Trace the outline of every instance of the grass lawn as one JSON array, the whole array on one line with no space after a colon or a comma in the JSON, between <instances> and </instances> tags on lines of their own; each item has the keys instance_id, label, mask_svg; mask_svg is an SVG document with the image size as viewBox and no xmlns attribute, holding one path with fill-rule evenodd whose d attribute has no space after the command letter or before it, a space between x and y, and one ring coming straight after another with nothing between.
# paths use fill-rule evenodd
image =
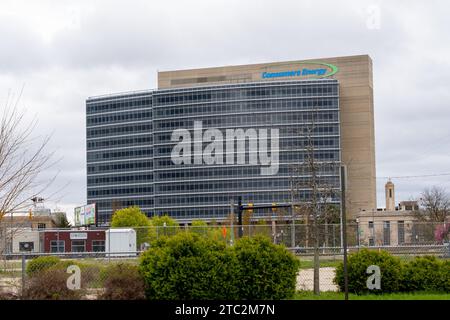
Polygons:
<instances>
[{"instance_id":1,"label":"grass lawn","mask_svg":"<svg viewBox=\"0 0 450 320\"><path fill-rule=\"evenodd\" d=\"M450 300L450 293L438 293L418 292L413 293L397 293L387 294L373 295L375 294L367 295L361 295L349 294L349 300ZM298 291L295 295L293 299L296 300L344 300L344 293L336 292L321 292L319 296L315 296L312 291Z\"/></svg>"},{"instance_id":2,"label":"grass lawn","mask_svg":"<svg viewBox=\"0 0 450 320\"><path fill-rule=\"evenodd\" d=\"M305 259L301 257L299 258L300 262L300 269L310 269L314 268L314 261L309 259ZM320 266L321 268L326 267L336 267L343 261L337 260L320 260Z\"/></svg>"}]
</instances>

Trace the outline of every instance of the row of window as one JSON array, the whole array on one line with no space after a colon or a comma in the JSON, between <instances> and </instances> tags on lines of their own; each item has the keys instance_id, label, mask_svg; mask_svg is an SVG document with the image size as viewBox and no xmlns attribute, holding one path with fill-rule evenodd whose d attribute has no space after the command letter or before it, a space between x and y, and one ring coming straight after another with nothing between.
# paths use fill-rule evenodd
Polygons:
<instances>
[{"instance_id":1,"label":"row of window","mask_svg":"<svg viewBox=\"0 0 450 320\"><path fill-rule=\"evenodd\" d=\"M385 246L391 245L391 222L389 221L383 221L383 245L387 245ZM398 244L404 244L405 242L405 232L404 221L398 221L397 224L397 231L398 233L397 238ZM375 244L375 239L374 224L373 220L368 222L368 227L372 234L369 237L369 246L374 246Z\"/></svg>"},{"instance_id":2,"label":"row of window","mask_svg":"<svg viewBox=\"0 0 450 320\"><path fill-rule=\"evenodd\" d=\"M65 240L54 240L50 241L50 252L53 253L61 253L66 252L65 244ZM71 243L71 252L86 252L86 240L72 240ZM105 252L105 241L103 240L92 240L92 252Z\"/></svg>"},{"instance_id":3,"label":"row of window","mask_svg":"<svg viewBox=\"0 0 450 320\"><path fill-rule=\"evenodd\" d=\"M132 183L153 182L153 173L146 174L148 173L141 173L139 174L116 175L104 176L100 176L88 177L87 184L90 186L98 185L121 184L119 183L128 184Z\"/></svg>"},{"instance_id":4,"label":"row of window","mask_svg":"<svg viewBox=\"0 0 450 320\"><path fill-rule=\"evenodd\" d=\"M197 91L177 93L158 94L154 100L154 106L170 105L197 102L231 100L259 98L279 96L330 96L338 94L338 86L330 84L328 85L310 85L298 83L293 85L280 86L268 85L267 87L253 88L248 88L244 87L240 88L233 88L225 90Z\"/></svg>"},{"instance_id":5,"label":"row of window","mask_svg":"<svg viewBox=\"0 0 450 320\"><path fill-rule=\"evenodd\" d=\"M140 121L145 120L152 120L152 111L150 110L148 111L133 112L118 114L104 115L98 116L92 115L88 115L87 120L87 126L92 125L99 125L108 123L108 124L120 122L124 122L136 120Z\"/></svg>"},{"instance_id":6,"label":"row of window","mask_svg":"<svg viewBox=\"0 0 450 320\"><path fill-rule=\"evenodd\" d=\"M180 128L184 129L193 128L194 122L201 120L204 127L212 127L216 128L221 127L228 127L248 125L269 125L272 127L279 125L293 124L300 123L338 122L339 118L338 111L322 111L318 112L310 112L262 113L242 115L225 115L217 117L196 118L194 119L190 118L186 119L181 118L172 120L154 121L154 131L172 130Z\"/></svg>"},{"instance_id":7,"label":"row of window","mask_svg":"<svg viewBox=\"0 0 450 320\"><path fill-rule=\"evenodd\" d=\"M159 184L155 185L155 192L163 194L170 193L176 193L209 192L243 190L267 190L286 189L290 188L290 181L284 177L280 178L261 179L233 180L233 177L229 177L230 180L226 181L207 181L178 183L164 184ZM322 185L332 186L336 188L339 187L339 177L318 177L316 182ZM299 178L295 181L301 186L306 186L310 185L310 178Z\"/></svg>"},{"instance_id":8,"label":"row of window","mask_svg":"<svg viewBox=\"0 0 450 320\"><path fill-rule=\"evenodd\" d=\"M95 202L99 212L106 210L112 211L113 206L115 210L132 206L139 206L140 208L144 208L153 207L154 201L153 196L147 196L147 198L143 198L121 199L108 199L96 200Z\"/></svg>"},{"instance_id":9,"label":"row of window","mask_svg":"<svg viewBox=\"0 0 450 320\"><path fill-rule=\"evenodd\" d=\"M153 194L153 185L148 186L144 186L122 187L112 187L105 189L89 189L87 193L88 197L106 197L111 196L134 195L149 195Z\"/></svg>"},{"instance_id":10,"label":"row of window","mask_svg":"<svg viewBox=\"0 0 450 320\"><path fill-rule=\"evenodd\" d=\"M243 194L235 194L228 192L229 193L187 195L155 196L155 207L170 206L183 206L196 205L219 204L229 204L231 199L236 199ZM290 201L290 191L262 191L260 192L244 192L250 202L255 203L270 203L275 202L286 203ZM307 190L297 192L299 201L306 201L310 198L311 192Z\"/></svg>"},{"instance_id":11,"label":"row of window","mask_svg":"<svg viewBox=\"0 0 450 320\"><path fill-rule=\"evenodd\" d=\"M150 158L150 160L130 161L122 163L101 164L97 165L87 165L87 174L104 173L110 172L125 171L142 170L144 169L149 170L153 170L153 162Z\"/></svg>"},{"instance_id":12,"label":"row of window","mask_svg":"<svg viewBox=\"0 0 450 320\"><path fill-rule=\"evenodd\" d=\"M150 92L150 96L144 97L137 97L132 100L111 101L87 102L86 109L88 115L95 113L115 111L133 109L145 107L152 107L152 98ZM114 99L121 99L121 97L118 97Z\"/></svg>"},{"instance_id":13,"label":"row of window","mask_svg":"<svg viewBox=\"0 0 450 320\"><path fill-rule=\"evenodd\" d=\"M136 124L120 125L112 127L92 128L87 128L87 139L92 138L104 136L115 135L130 134L141 133L148 133L152 132L152 123L145 123L143 124Z\"/></svg>"},{"instance_id":14,"label":"row of window","mask_svg":"<svg viewBox=\"0 0 450 320\"><path fill-rule=\"evenodd\" d=\"M294 99L291 98L287 99L278 99L251 101L231 102L211 103L196 105L184 105L171 107L155 108L153 112L155 119L162 118L178 117L187 115L224 114L228 113L232 114L236 113L253 112L264 112L288 110L295 111L311 109L315 110L326 109L334 109L338 108L338 98L302 98Z\"/></svg>"},{"instance_id":15,"label":"row of window","mask_svg":"<svg viewBox=\"0 0 450 320\"><path fill-rule=\"evenodd\" d=\"M114 160L118 160L122 158L134 158L153 157L153 147L149 148L141 148L134 150L115 151L93 152L87 154L87 162L99 161Z\"/></svg>"},{"instance_id":16,"label":"row of window","mask_svg":"<svg viewBox=\"0 0 450 320\"><path fill-rule=\"evenodd\" d=\"M151 145L153 142L153 137L151 133L150 135L134 136L129 137L111 138L92 140L87 142L87 149L88 151L96 149L100 149L118 147L123 147L139 145Z\"/></svg>"},{"instance_id":17,"label":"row of window","mask_svg":"<svg viewBox=\"0 0 450 320\"><path fill-rule=\"evenodd\" d=\"M339 124L316 124L312 129L310 125L304 125L300 124L296 125L283 126L279 127L279 134L280 138L294 136L305 136L310 135L312 139L320 136L339 135ZM172 138L172 134L171 130L166 132L159 132L154 134L154 144L170 143ZM267 126L255 126L255 125L251 128L256 130L263 129L268 129ZM192 138L193 136L193 130L189 130ZM203 126L204 131L208 127ZM186 128L187 129L191 129L193 126Z\"/></svg>"},{"instance_id":18,"label":"row of window","mask_svg":"<svg viewBox=\"0 0 450 320\"><path fill-rule=\"evenodd\" d=\"M195 219L195 218L199 219L204 218L219 218L228 217L230 214L230 207L228 204L227 206L219 207L197 208L187 208L179 209L175 208L159 209L154 209L154 215L160 216L165 215L169 215L174 218Z\"/></svg>"},{"instance_id":19,"label":"row of window","mask_svg":"<svg viewBox=\"0 0 450 320\"><path fill-rule=\"evenodd\" d=\"M279 162L284 163L294 163L301 162L305 161L307 153L299 151L291 152L288 151L284 152L279 152ZM178 167L182 167L197 166L197 164L174 164L171 158L169 156L168 158L154 159L155 169L163 168ZM314 159L317 161L339 161L339 151L316 151L314 154ZM250 164L248 154L246 154L245 160L245 164ZM221 164L226 165L226 160L223 156ZM234 164L237 164L236 156L235 156Z\"/></svg>"},{"instance_id":20,"label":"row of window","mask_svg":"<svg viewBox=\"0 0 450 320\"><path fill-rule=\"evenodd\" d=\"M305 138L281 138L279 142L279 148L280 152L286 151L294 149L304 149L310 146L310 144L315 147L315 150L319 150L322 148L328 148L339 147L339 141L338 137L334 138L316 137L318 138L311 139L311 141ZM174 141L173 145L158 146L154 148L155 157L164 156L170 156L172 152L173 148L176 143ZM202 142L202 149L203 149L211 142ZM224 140L223 145L223 152L227 151L226 150L226 140ZM270 143L268 143L267 147L270 151ZM246 149L248 144L248 140L244 143L246 143Z\"/></svg>"},{"instance_id":21,"label":"row of window","mask_svg":"<svg viewBox=\"0 0 450 320\"><path fill-rule=\"evenodd\" d=\"M199 168L194 168L187 170L179 170L155 171L155 182L161 181L161 182L177 180L193 180L191 179L201 180L217 178L260 176L260 167L256 166L247 166L243 167L235 166L231 166L227 167L219 167L211 168L207 167ZM277 176L283 176L287 179L292 176L297 176L297 173L292 170L294 169L286 165L280 165L280 167ZM317 173L319 175L339 175L339 169L336 165L328 168L320 167Z\"/></svg>"}]
</instances>

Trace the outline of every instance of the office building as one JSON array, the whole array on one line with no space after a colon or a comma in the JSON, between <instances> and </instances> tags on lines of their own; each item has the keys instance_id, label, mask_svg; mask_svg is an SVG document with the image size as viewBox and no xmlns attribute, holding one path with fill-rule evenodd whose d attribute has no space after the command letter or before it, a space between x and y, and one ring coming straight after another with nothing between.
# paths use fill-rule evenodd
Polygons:
<instances>
[{"instance_id":1,"label":"office building","mask_svg":"<svg viewBox=\"0 0 450 320\"><path fill-rule=\"evenodd\" d=\"M305 161L308 145L314 145L314 159L319 163L345 164L347 168L347 206L351 217L361 210L376 208L374 120L373 104L372 63L368 55L345 57L158 72L158 89L145 91L92 97L86 100L87 120L87 203L97 203L99 223L108 222L114 210L136 204L150 216L165 214L186 222L196 219L221 221L230 214L230 201L242 197L243 203L265 204L289 203L292 168ZM339 170L321 172L321 177L336 190L340 189ZM311 191L305 187L299 194L299 201L307 201ZM335 197L329 201L339 204L339 199ZM270 214L270 210L254 214Z\"/></svg>"}]
</instances>

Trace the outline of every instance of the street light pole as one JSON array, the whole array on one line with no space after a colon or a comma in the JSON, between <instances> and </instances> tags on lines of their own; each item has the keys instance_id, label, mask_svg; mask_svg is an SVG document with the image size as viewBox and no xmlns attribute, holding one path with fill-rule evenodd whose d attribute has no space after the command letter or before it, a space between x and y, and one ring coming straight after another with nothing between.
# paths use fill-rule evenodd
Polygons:
<instances>
[{"instance_id":1,"label":"street light pole","mask_svg":"<svg viewBox=\"0 0 450 320\"><path fill-rule=\"evenodd\" d=\"M294 197L294 180L292 174L291 175L291 211L292 217L291 236L291 247L294 249L296 245L295 236L295 216Z\"/></svg>"},{"instance_id":2,"label":"street light pole","mask_svg":"<svg viewBox=\"0 0 450 320\"><path fill-rule=\"evenodd\" d=\"M342 192L341 201L341 211L342 209L341 215L342 227L341 225L342 233L342 237L343 243L342 241L343 249L343 258L344 280L344 284L345 300L348 300L348 281L347 258L347 247L346 224L346 167L341 165L341 194Z\"/></svg>"}]
</instances>

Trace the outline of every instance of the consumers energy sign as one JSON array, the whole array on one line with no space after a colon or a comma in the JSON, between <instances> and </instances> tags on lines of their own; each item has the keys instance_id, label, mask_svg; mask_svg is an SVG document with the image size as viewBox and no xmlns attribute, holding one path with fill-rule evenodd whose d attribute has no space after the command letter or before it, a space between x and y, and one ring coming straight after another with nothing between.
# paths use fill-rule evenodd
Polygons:
<instances>
[{"instance_id":1,"label":"consumers energy sign","mask_svg":"<svg viewBox=\"0 0 450 320\"><path fill-rule=\"evenodd\" d=\"M305 78L323 78L332 76L338 72L338 67L334 65L326 63L318 62L303 62L301 67L293 70L273 71L274 72L265 71L267 72L262 72L261 77L264 79L282 78L286 77Z\"/></svg>"}]
</instances>

